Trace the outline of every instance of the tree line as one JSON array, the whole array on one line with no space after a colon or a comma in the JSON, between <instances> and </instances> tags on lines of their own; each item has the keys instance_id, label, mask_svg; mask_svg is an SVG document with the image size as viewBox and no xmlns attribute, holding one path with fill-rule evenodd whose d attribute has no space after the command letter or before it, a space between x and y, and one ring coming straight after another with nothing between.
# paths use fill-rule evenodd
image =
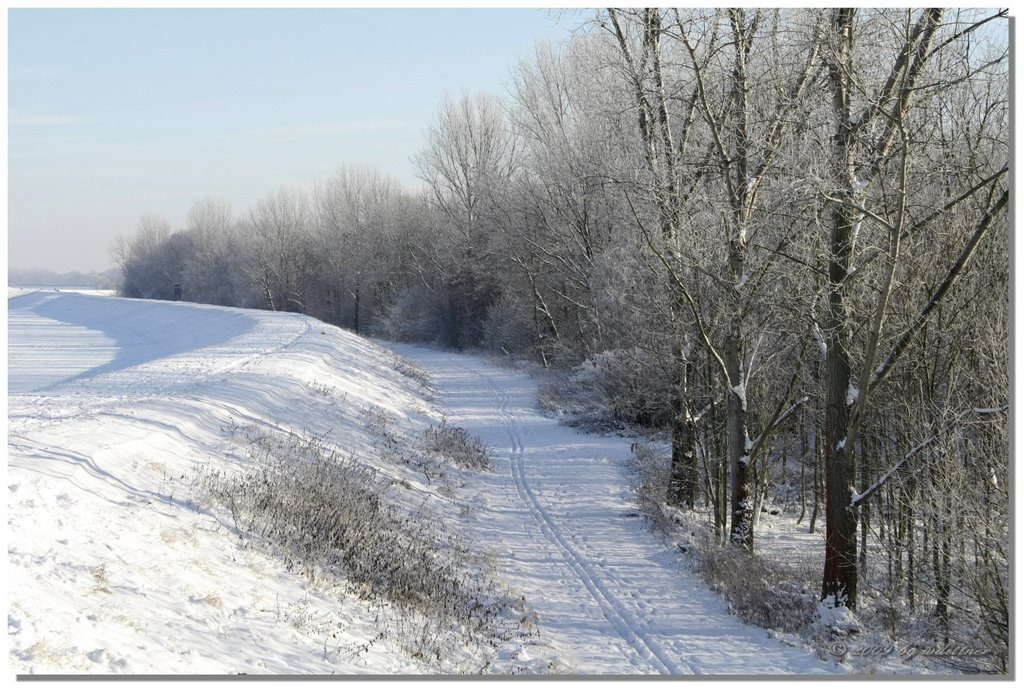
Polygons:
<instances>
[{"instance_id":1,"label":"tree line","mask_svg":"<svg viewBox=\"0 0 1024 690\"><path fill-rule=\"evenodd\" d=\"M672 440L667 503L705 516L721 540L754 551L757 519L772 498L797 488L808 527L825 526L821 598L856 611L863 596L918 612L947 636L977 630L1007 657L1009 622L1009 221L1009 94L1007 13L974 9L608 9L560 45L543 45L513 69L508 93L446 97L427 127L424 147L412 156L424 186L412 192L377 170L346 165L307 193L281 188L237 217L224 201L200 200L177 231L158 217L143 217L135 234L115 245L125 296L170 299L178 282L186 300L300 312L364 333L492 351L529 359L588 383L619 422L666 430Z\"/></svg>"}]
</instances>

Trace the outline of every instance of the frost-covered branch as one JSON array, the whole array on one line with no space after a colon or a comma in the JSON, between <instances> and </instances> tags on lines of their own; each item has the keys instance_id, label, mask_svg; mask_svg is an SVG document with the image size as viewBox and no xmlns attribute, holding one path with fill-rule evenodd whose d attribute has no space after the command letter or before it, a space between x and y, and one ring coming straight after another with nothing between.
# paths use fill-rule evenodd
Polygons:
<instances>
[{"instance_id":1,"label":"frost-covered branch","mask_svg":"<svg viewBox=\"0 0 1024 690\"><path fill-rule=\"evenodd\" d=\"M917 444L909 451L881 477L868 488L862 492L856 492L851 486L851 492L849 509L855 509L868 500L895 476L903 466L922 451L934 443L944 434L957 425L964 419L972 414L980 416L990 416L1007 412L1008 405L996 408L973 408L962 413L953 420L939 428L936 432L928 436Z\"/></svg>"},{"instance_id":2,"label":"frost-covered branch","mask_svg":"<svg viewBox=\"0 0 1024 690\"><path fill-rule=\"evenodd\" d=\"M870 382L870 389L874 390L887 376L891 371L893 366L906 349L910 342L928 320L929 316L942 300L961 274L994 221L1008 204L1008 190L1004 190L1001 196L979 221L971 237L943 280L933 293L912 324L904 333L890 352L873 373Z\"/></svg>"}]
</instances>

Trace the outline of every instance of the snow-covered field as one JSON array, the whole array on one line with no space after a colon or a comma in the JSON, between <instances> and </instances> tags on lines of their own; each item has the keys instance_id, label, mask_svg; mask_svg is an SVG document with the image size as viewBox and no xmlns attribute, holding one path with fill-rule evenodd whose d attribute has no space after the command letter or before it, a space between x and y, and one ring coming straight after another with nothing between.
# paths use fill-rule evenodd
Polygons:
<instances>
[{"instance_id":1,"label":"snow-covered field","mask_svg":"<svg viewBox=\"0 0 1024 690\"><path fill-rule=\"evenodd\" d=\"M408 467L381 468L403 478L441 520L449 520L493 567L493 577L524 598L537 619L537 638L498 650L488 670L593 674L828 674L842 671L807 650L736 621L687 569L682 555L653 535L635 510L629 466L629 440L580 434L538 413L535 381L477 358L404 345L393 347L431 374L434 399L394 367L394 357L381 346L303 316L38 290L8 298L8 528L9 664L18 674L425 674L440 670L381 641L378 616L357 599L328 586L315 586L227 528L222 517L193 502L197 472L246 463L231 442L231 429L246 425L319 434L344 452L372 459L378 445L364 411L377 409L410 438L443 416L486 441L495 464L493 472L452 471L449 483L418 480Z\"/></svg>"}]
</instances>

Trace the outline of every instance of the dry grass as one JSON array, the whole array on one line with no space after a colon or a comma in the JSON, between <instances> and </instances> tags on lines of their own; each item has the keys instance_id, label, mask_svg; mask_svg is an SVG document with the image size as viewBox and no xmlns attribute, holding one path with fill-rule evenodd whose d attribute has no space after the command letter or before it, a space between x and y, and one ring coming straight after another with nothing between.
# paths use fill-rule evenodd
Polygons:
<instances>
[{"instance_id":1,"label":"dry grass","mask_svg":"<svg viewBox=\"0 0 1024 690\"><path fill-rule=\"evenodd\" d=\"M243 439L255 466L239 474L209 473L202 480L206 501L225 509L240 536L256 539L267 545L292 570L324 585L347 583L348 591L384 613L395 641L415 657L442 664L451 649L475 645L487 645L515 637L532 635L522 598L503 593L459 539L419 510L410 511L388 501L390 481L355 459L340 456L320 439L302 436L261 434L250 431ZM387 427L387 422L371 412L372 423Z\"/></svg>"}]
</instances>

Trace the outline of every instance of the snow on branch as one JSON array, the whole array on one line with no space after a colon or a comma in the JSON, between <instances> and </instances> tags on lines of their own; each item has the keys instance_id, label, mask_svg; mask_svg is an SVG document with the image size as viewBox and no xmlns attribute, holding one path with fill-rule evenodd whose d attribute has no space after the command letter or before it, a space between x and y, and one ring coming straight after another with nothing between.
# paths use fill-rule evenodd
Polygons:
<instances>
[{"instance_id":1,"label":"snow on branch","mask_svg":"<svg viewBox=\"0 0 1024 690\"><path fill-rule=\"evenodd\" d=\"M812 331L820 353L823 359L827 356L828 348L820 328L817 322L813 322Z\"/></svg>"},{"instance_id":2,"label":"snow on branch","mask_svg":"<svg viewBox=\"0 0 1024 690\"><path fill-rule=\"evenodd\" d=\"M789 408L777 416L762 433L752 440L748 438L746 442L746 450L748 454L755 455L772 431L788 419L794 414L810 399L807 395L794 402Z\"/></svg>"}]
</instances>

